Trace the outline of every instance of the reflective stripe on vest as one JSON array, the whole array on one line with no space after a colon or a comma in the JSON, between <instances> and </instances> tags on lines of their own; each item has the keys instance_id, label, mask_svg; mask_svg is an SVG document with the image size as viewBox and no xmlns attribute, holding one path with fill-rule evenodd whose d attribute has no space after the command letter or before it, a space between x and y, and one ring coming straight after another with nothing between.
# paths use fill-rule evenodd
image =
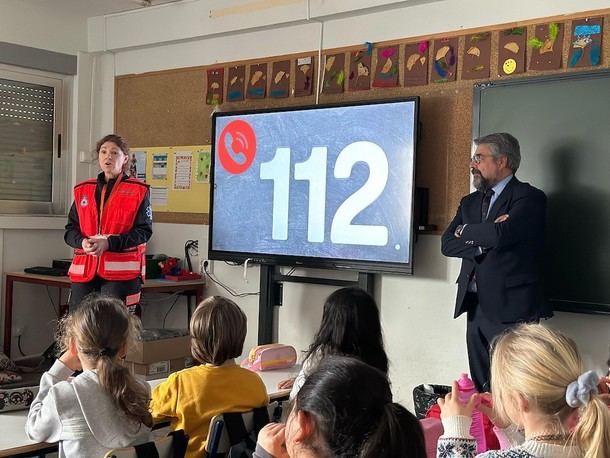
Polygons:
<instances>
[{"instance_id":1,"label":"reflective stripe on vest","mask_svg":"<svg viewBox=\"0 0 610 458\"><path fill-rule=\"evenodd\" d=\"M106 261L103 263L105 271L132 271L134 270L141 271L141 263L138 261L128 261L124 262L110 261Z\"/></svg>"}]
</instances>

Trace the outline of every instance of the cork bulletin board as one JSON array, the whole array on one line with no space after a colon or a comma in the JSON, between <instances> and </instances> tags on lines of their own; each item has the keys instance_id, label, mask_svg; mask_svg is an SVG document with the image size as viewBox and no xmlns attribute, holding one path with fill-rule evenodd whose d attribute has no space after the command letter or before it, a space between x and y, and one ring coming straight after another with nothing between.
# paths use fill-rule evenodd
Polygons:
<instances>
[{"instance_id":1,"label":"cork bulletin board","mask_svg":"<svg viewBox=\"0 0 610 458\"><path fill-rule=\"evenodd\" d=\"M414 96L420 96L420 129L416 165L416 186L429 189L428 223L436 226L435 233L441 233L452 218L461 197L469 192L469 158L471 154L473 85L484 81L585 70L593 68L568 68L569 56L573 49L572 22L588 18L602 18L605 27L610 23L610 9L575 15L545 18L423 37L414 37L374 44L374 50L364 45L322 50L322 65L328 55L344 54L343 70L345 78L343 91L338 93L320 93L319 102L324 104ZM315 101L318 67L318 52L313 50L308 52L251 60L115 77L115 129L133 145L145 145L149 147L168 147L174 145L207 145L211 143L213 105L206 104L208 69L224 68L224 98L218 109L224 111L313 105ZM504 30L521 27L528 38L535 36L536 25L555 22L563 24L562 41L555 46L562 51L564 65L556 70L532 71L529 65L532 53L528 48L525 54L525 71L507 75L499 57L505 39ZM227 90L230 83L231 68L245 66L245 82L249 81L251 69L266 68L266 78L268 95L274 80L273 63L289 61L289 97L242 98L228 103ZM350 90L349 82L351 57L359 51L370 52L371 87L367 90ZM399 76L397 86L377 87L372 84L376 69L385 67L387 62L377 62L383 54L376 50L393 46L399 50L391 55L398 60ZM297 66L299 59L312 57L313 71L313 95L295 96L295 83L299 78ZM207 224L209 215L204 212L168 212L156 211L154 221L165 222ZM604 31L601 43L602 56L596 68L609 68L610 33ZM420 72L415 81L427 73L426 84L411 86L410 78L405 79L406 66ZM411 58L415 43L419 46L421 57ZM473 72L481 70L482 77L471 79ZM441 75L447 69L456 69L456 74ZM489 40L484 49L476 41Z\"/></svg>"}]
</instances>

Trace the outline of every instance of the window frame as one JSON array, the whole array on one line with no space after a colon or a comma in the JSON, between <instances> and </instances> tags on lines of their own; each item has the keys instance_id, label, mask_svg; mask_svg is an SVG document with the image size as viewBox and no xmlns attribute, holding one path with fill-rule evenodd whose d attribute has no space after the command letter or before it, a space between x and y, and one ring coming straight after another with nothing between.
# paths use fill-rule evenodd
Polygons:
<instances>
[{"instance_id":1,"label":"window frame","mask_svg":"<svg viewBox=\"0 0 610 458\"><path fill-rule=\"evenodd\" d=\"M0 215L39 216L54 216L67 214L68 183L70 163L67 156L68 146L67 124L69 101L69 89L71 85L72 77L54 73L0 64L0 78L21 82L53 87L54 91L53 136L53 168L51 188L51 202L35 202L19 200L3 200L0 196ZM61 135L61 145L59 140Z\"/></svg>"}]
</instances>

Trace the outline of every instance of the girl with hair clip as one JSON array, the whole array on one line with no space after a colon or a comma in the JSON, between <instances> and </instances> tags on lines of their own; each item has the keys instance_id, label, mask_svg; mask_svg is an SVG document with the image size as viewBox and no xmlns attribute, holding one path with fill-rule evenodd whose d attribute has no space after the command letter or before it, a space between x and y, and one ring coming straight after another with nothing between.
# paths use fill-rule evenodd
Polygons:
<instances>
[{"instance_id":1,"label":"girl with hair clip","mask_svg":"<svg viewBox=\"0 0 610 458\"><path fill-rule=\"evenodd\" d=\"M363 458L383 458L388 457L422 458L426 456L423 432L418 420L400 404L393 402L390 384L384 373L354 358L331 356L321 361L317 368L307 379L297 394L285 425L274 423L265 426L259 434L257 448L253 458L310 458L354 457Z\"/></svg>"},{"instance_id":2,"label":"girl with hair clip","mask_svg":"<svg viewBox=\"0 0 610 458\"><path fill-rule=\"evenodd\" d=\"M493 348L491 367L491 383L494 409L481 405L477 407L491 418L501 442L510 443L512 448L505 450L496 450L477 455L475 441L469 434L471 413L479 399L478 395L473 396L466 405L461 403L457 395L457 383L453 382L453 391L439 401L444 432L437 445L437 456L443 458L463 457L560 458L610 458L610 412L598 394L599 377L592 371L584 372L582 360L573 341L559 332L537 324L523 324L508 331L498 339Z\"/></svg>"},{"instance_id":3,"label":"girl with hair clip","mask_svg":"<svg viewBox=\"0 0 610 458\"><path fill-rule=\"evenodd\" d=\"M27 436L32 440L43 442L59 442L59 457L101 457L110 449L130 446L149 441L152 419L148 408L150 396L149 386L139 382L122 363L127 347L135 337L139 320L128 312L121 300L105 296L89 295L82 301L81 305L61 322L58 338L64 352L48 371L42 375L39 393L31 405L26 425ZM75 377L71 377L74 371L83 369L82 373Z\"/></svg>"},{"instance_id":4,"label":"girl with hair clip","mask_svg":"<svg viewBox=\"0 0 610 458\"><path fill-rule=\"evenodd\" d=\"M292 386L290 398L294 398L303 384L308 374L312 372L319 362L332 355L339 355L355 357L387 374L388 370L388 359L384 348L382 332L378 309L374 299L365 291L356 287L348 287L339 289L330 294L325 301L321 323L312 343L305 355L302 369L294 381L290 379L279 383L278 388L288 388Z\"/></svg>"}]
</instances>

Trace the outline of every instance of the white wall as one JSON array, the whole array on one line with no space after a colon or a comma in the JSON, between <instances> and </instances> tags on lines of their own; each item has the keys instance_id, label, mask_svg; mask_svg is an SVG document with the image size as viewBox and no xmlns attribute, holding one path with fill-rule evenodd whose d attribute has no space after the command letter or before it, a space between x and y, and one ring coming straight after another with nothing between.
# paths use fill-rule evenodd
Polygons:
<instances>
[{"instance_id":1,"label":"white wall","mask_svg":"<svg viewBox=\"0 0 610 458\"><path fill-rule=\"evenodd\" d=\"M192 30L197 20L183 25L190 28L180 32L196 38L133 48L114 42L115 50L108 46L105 18L91 20L90 40L105 49L114 51L92 56L82 56L75 105L83 114L75 114L74 123L78 132L73 139L76 151L113 128L113 76L118 75L315 50L319 46L322 26L319 22L289 21L295 13L291 11L275 19L282 25L259 28L239 14L223 19L227 31L209 37L204 30ZM467 368L465 345L465 319L452 320L458 261L445 259L440 253L440 238L436 236L421 236L415 246L415 275L411 277L380 276L377 293L391 366L391 375L397 399L411 406L411 389L420 382L447 383ZM609 7L608 1L588 0L579 3L568 0L525 1L513 0L509 6L502 0L461 0L394 2L392 6L376 8L361 18L345 14L335 15L343 3L312 0L313 13L323 20L323 47L329 47L459 30L463 28L481 26ZM286 284L284 290L284 306L280 308L278 336L281 341L294 344L300 350L305 349L318 325L323 301L333 288L312 285ZM31 233L24 231L6 232L0 242L4 271L18 269L37 260L50 259L62 250L61 230ZM591 366L601 369L606 358L610 339L610 318L572 314L560 314L550 322L576 339ZM156 224L149 251L183 257L184 242L189 239L200 239L200 252L205 254L207 245L207 227L173 224ZM121 18L123 35L137 40L141 28L163 29L166 23L175 23L182 13L179 5L164 7L162 20L132 13ZM242 269L215 262L215 272L218 278L242 292L258 289L258 267L248 271L248 283L243 282ZM150 298L145 310L145 326L159 325L172 303L160 298ZM246 347L255 345L258 313L256 296L236 300L248 314L249 328ZM43 296L20 302L20 317L32 316L46 307ZM182 298L167 316L167 326L183 326L185 322L184 302ZM48 50L49 43L40 43L16 30L6 40L0 28L0 40L39 46ZM52 44L55 50L81 49L82 40L68 45L65 37ZM73 174L75 182L91 173L80 167ZM232 32L242 22L255 28L243 33ZM45 346L32 341L25 342L28 351ZM91 90L86 90L88 83L93 92L93 110L87 115ZM216 287L210 287L208 294L223 293ZM369 5L380 5L384 2L369 1ZM230 5L239 3L233 0L222 3ZM192 0L194 5L204 0Z\"/></svg>"}]
</instances>

